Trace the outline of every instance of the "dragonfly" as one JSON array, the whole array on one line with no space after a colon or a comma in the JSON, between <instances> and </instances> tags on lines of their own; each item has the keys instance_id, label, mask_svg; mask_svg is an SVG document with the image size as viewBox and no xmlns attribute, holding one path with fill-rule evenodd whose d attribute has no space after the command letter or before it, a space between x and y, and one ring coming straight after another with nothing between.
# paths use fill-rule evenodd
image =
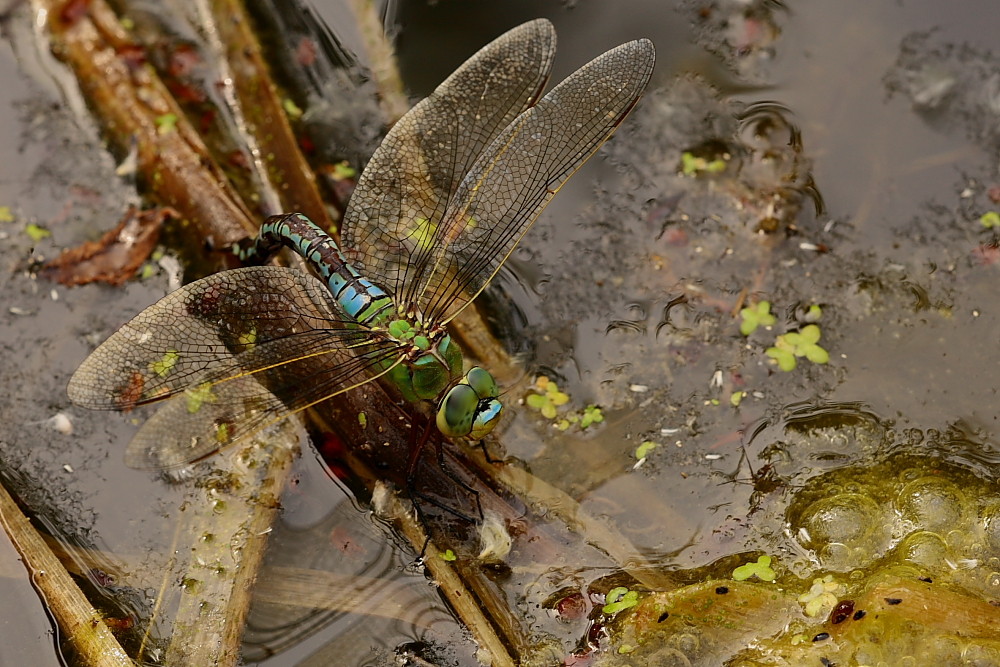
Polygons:
<instances>
[{"instance_id":1,"label":"dragonfly","mask_svg":"<svg viewBox=\"0 0 1000 667\"><path fill-rule=\"evenodd\" d=\"M70 401L85 408L127 411L141 405L163 403L130 441L124 458L131 468L165 470L190 464L246 439L288 416L383 376L407 400L435 403L434 423L445 437L481 439L496 426L504 412L496 380L479 365L465 371L463 354L446 327L488 285L546 205L570 176L607 140L640 99L652 73L655 48L646 38L627 42L592 60L542 96L555 52L556 32L549 21L539 18L512 29L482 48L393 126L361 174L342 221L340 244L299 212L268 217L257 236L233 247L246 266L206 276L165 296L122 326L84 360L68 383ZM311 272L265 264L284 247L305 258Z\"/></svg>"}]
</instances>

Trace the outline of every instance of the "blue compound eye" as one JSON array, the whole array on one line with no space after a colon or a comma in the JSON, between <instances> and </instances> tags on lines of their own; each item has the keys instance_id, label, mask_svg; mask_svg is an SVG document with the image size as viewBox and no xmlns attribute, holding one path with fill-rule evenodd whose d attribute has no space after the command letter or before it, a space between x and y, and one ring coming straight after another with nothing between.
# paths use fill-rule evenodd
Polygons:
<instances>
[{"instance_id":1,"label":"blue compound eye","mask_svg":"<svg viewBox=\"0 0 1000 667\"><path fill-rule=\"evenodd\" d=\"M477 410L471 430L468 437L474 440L479 440L483 438L494 429L499 422L503 409L502 403L499 400L493 399L488 401L482 401Z\"/></svg>"}]
</instances>

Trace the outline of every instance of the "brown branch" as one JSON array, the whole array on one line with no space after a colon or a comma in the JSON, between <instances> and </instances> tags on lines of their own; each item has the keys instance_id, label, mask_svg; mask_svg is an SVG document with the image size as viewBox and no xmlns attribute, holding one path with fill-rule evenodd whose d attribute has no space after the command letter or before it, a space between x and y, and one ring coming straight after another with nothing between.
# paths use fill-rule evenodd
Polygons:
<instances>
[{"instance_id":1,"label":"brown branch","mask_svg":"<svg viewBox=\"0 0 1000 667\"><path fill-rule=\"evenodd\" d=\"M86 4L86 14L72 11L78 3L55 0L32 0L36 16L44 20L53 53L74 72L84 96L102 125L110 142L124 155L133 145L137 148L139 172L154 197L181 212L185 220L195 226L201 239L211 238L219 245L228 244L256 231L248 210L228 184L222 171L208 153L207 148L156 74L144 61L142 50L129 36L104 0L92 0Z\"/></svg>"},{"instance_id":2,"label":"brown branch","mask_svg":"<svg viewBox=\"0 0 1000 667\"><path fill-rule=\"evenodd\" d=\"M18 507L6 489L0 484L0 522L22 559L32 582L46 606L52 613L69 642L79 654L81 664L97 667L131 667L133 664L100 615L83 594L66 570Z\"/></svg>"},{"instance_id":3,"label":"brown branch","mask_svg":"<svg viewBox=\"0 0 1000 667\"><path fill-rule=\"evenodd\" d=\"M250 27L249 18L244 11L242 3L236 0L212 0L212 13L226 65L232 74L226 85L232 85L239 107L233 110L244 120L255 158L263 168L259 170L263 181L276 191L280 209L268 212L272 214L293 211L302 212L324 229L332 229L333 225L318 190L315 176L301 152L261 53L261 47Z\"/></svg>"},{"instance_id":4,"label":"brown branch","mask_svg":"<svg viewBox=\"0 0 1000 667\"><path fill-rule=\"evenodd\" d=\"M217 457L211 461L216 468L203 476L181 519L180 535L189 541L180 552L189 554L180 588L180 601L165 658L166 665L235 665L240 663L240 648L254 583L261 566L270 527L277 516L280 495L290 472L293 452L286 444L297 440L295 420L286 420L274 429L264 432L239 452Z\"/></svg>"}]
</instances>

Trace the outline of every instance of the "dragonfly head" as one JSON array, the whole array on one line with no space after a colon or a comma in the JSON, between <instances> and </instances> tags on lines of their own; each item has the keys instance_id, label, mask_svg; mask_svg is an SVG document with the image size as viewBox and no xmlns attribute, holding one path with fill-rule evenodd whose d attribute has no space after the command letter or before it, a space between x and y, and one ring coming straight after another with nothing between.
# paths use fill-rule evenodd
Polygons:
<instances>
[{"instance_id":1,"label":"dragonfly head","mask_svg":"<svg viewBox=\"0 0 1000 667\"><path fill-rule=\"evenodd\" d=\"M496 381L489 372L480 367L473 367L461 380L447 391L438 406L436 421L439 430L445 435L451 437L466 437L476 440L483 438L499 423L503 408L502 404L498 399L499 391Z\"/></svg>"}]
</instances>

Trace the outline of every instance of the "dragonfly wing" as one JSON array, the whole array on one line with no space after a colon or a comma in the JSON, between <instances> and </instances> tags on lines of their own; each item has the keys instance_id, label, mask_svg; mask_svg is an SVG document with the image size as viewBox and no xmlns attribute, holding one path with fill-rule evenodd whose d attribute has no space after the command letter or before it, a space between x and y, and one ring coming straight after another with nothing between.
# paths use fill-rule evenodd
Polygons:
<instances>
[{"instance_id":1,"label":"dragonfly wing","mask_svg":"<svg viewBox=\"0 0 1000 667\"><path fill-rule=\"evenodd\" d=\"M185 286L147 308L113 334L84 361L69 381L68 394L73 402L86 408L126 410L136 406L164 399L200 382L207 372L217 379L221 374L254 371L253 367L237 367L233 359L239 354L272 341L312 335L298 344L299 349L316 340L315 331L325 332L319 339L325 346L348 346L364 338L365 332L341 315L326 286L312 275L282 267L251 267L217 273ZM262 363L276 363L258 354L255 358Z\"/></svg>"},{"instance_id":2,"label":"dragonfly wing","mask_svg":"<svg viewBox=\"0 0 1000 667\"><path fill-rule=\"evenodd\" d=\"M413 276L420 276L433 258L432 235L466 173L482 151L516 116L536 102L546 84L555 48L555 33L550 21L538 19L514 28L484 47L452 74L434 92L403 116L387 135L364 170L345 214L341 234L346 256L367 277L397 297L397 302L410 303L413 295L405 294Z\"/></svg>"},{"instance_id":3,"label":"dragonfly wing","mask_svg":"<svg viewBox=\"0 0 1000 667\"><path fill-rule=\"evenodd\" d=\"M335 330L298 334L290 340L275 340L238 354L230 362L236 374L220 367L196 379L194 384L182 393L173 396L145 423L130 443L126 452L126 465L140 469L170 469L200 460L227 446L241 442L268 426L294 413L369 381L389 370L403 359L395 343L387 340L356 340L349 348ZM256 368L255 372L237 372L243 368Z\"/></svg>"},{"instance_id":4,"label":"dragonfly wing","mask_svg":"<svg viewBox=\"0 0 1000 667\"><path fill-rule=\"evenodd\" d=\"M629 42L607 52L576 71L542 98L537 105L520 114L482 154L461 184L437 229L433 245L439 254L433 267L425 274L418 306L429 321L446 322L464 308L489 282L551 198L582 163L607 140L637 102L651 77L655 55L652 43L646 39Z\"/></svg>"}]
</instances>

